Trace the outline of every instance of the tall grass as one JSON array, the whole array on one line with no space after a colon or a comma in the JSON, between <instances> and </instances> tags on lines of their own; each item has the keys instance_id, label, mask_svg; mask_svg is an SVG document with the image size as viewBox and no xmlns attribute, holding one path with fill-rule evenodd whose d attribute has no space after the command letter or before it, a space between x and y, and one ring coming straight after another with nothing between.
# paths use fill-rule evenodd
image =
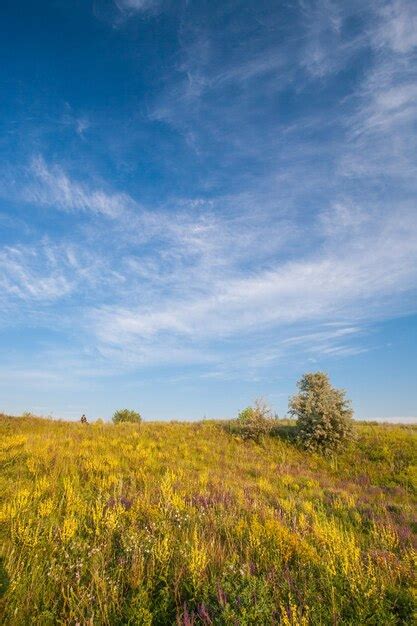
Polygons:
<instances>
[{"instance_id":1,"label":"tall grass","mask_svg":"<svg viewBox=\"0 0 417 626\"><path fill-rule=\"evenodd\" d=\"M300 451L288 440L288 426L259 444L238 438L214 423L185 424L85 425L28 418L0 418L1 508L0 617L6 625L98 624L166 625L173 624L290 625L327 624L413 624L415 596L413 590L416 561L416 430L412 427L357 425L357 441L335 460Z\"/></svg>"}]
</instances>

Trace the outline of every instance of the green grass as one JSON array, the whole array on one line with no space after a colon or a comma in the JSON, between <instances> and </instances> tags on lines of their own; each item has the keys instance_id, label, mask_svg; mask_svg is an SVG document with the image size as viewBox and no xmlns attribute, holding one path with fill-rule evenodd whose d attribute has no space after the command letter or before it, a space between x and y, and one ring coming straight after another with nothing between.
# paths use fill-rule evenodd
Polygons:
<instances>
[{"instance_id":1,"label":"green grass","mask_svg":"<svg viewBox=\"0 0 417 626\"><path fill-rule=\"evenodd\" d=\"M415 597L417 481L416 473L417 439L415 426L356 425L357 439L337 458L325 458L299 450L291 441L291 425L285 424L260 444L243 441L215 423L144 423L139 426L99 424L85 425L32 418L0 418L0 622L15 626L33 624L123 624L146 625L195 624L253 625L362 624L415 624Z\"/></svg>"}]
</instances>

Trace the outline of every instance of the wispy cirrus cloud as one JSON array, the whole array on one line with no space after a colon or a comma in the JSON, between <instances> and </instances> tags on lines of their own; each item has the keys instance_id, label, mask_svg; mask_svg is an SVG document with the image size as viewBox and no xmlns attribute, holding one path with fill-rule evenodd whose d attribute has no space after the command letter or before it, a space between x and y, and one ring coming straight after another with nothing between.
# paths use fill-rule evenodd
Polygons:
<instances>
[{"instance_id":1,"label":"wispy cirrus cloud","mask_svg":"<svg viewBox=\"0 0 417 626\"><path fill-rule=\"evenodd\" d=\"M119 11L124 13L139 14L147 14L157 12L161 8L162 0L114 0L114 2Z\"/></svg>"},{"instance_id":2,"label":"wispy cirrus cloud","mask_svg":"<svg viewBox=\"0 0 417 626\"><path fill-rule=\"evenodd\" d=\"M0 282L3 299L8 295L24 300L51 301L63 298L72 291L74 286L67 273L63 271L64 265L62 256L57 254L57 248L44 245L37 247L7 246L0 251L0 262L1 274Z\"/></svg>"},{"instance_id":3,"label":"wispy cirrus cloud","mask_svg":"<svg viewBox=\"0 0 417 626\"><path fill-rule=\"evenodd\" d=\"M395 180L397 192L405 197L416 190L415 186L417 161L415 157L417 144L415 138L415 127L417 116L416 99L417 69L417 40L414 35L413 25L416 19L416 4L405 0L399 0L394 2L371 3L369 13L369 24L365 41L366 49L372 54L371 63L367 66L357 90L352 99L355 105L346 121L348 128L346 149L339 159L340 173L358 180L362 179L364 184L380 184L389 177Z\"/></svg>"},{"instance_id":4,"label":"wispy cirrus cloud","mask_svg":"<svg viewBox=\"0 0 417 626\"><path fill-rule=\"evenodd\" d=\"M305 342L295 343L291 336L292 328L308 323L317 328L327 320L343 318L363 322L395 314L400 294L402 313L408 306L413 310L411 296L417 285L417 234L412 211L406 206L393 217L388 207L376 211L349 201L336 202L317 214L314 221L302 227L285 213L278 218L275 204L253 212L257 197L218 198L208 202L182 201L173 207L160 207L155 212L144 208L132 199L120 203L119 212L108 221L107 214L95 211L95 187L82 185L81 201L78 194L80 187L59 167L51 168L42 160L40 177L37 164L31 173L46 194L57 180L65 179L65 206L77 207L106 219L80 231L82 242L66 241L59 245L46 241L40 246L5 248L1 257L4 292L26 301L50 302L75 296L82 311L79 322L100 353L123 367L155 362L212 363L225 357L211 346L214 341L279 331L280 340L274 349L276 355L284 354L291 345L303 346ZM332 356L359 354L364 349L358 342L361 332L350 332L318 331L307 336L311 346L305 352ZM303 244L307 235L316 244L309 248ZM288 259L292 247L298 251L295 259ZM229 362L234 359L232 347Z\"/></svg>"},{"instance_id":5,"label":"wispy cirrus cloud","mask_svg":"<svg viewBox=\"0 0 417 626\"><path fill-rule=\"evenodd\" d=\"M83 211L114 218L120 215L124 210L133 208L136 204L129 195L122 193L107 193L101 189L93 189L88 185L72 180L59 165L48 166L42 156L35 156L31 162L28 173L30 181L21 192L22 200L43 206L47 206L66 211Z\"/></svg>"},{"instance_id":6,"label":"wispy cirrus cloud","mask_svg":"<svg viewBox=\"0 0 417 626\"><path fill-rule=\"evenodd\" d=\"M93 328L101 344L118 346L140 344L144 339L150 345L163 345L167 336L202 343L210 339L260 332L273 328L308 322L318 325L325 320L342 317L363 321L392 314L397 305L399 295L403 295L402 310L406 307L407 294L415 294L417 283L417 232L411 215L404 214L402 223L386 215L382 223L374 220L371 226L358 222L355 216L340 226L345 230L342 239L333 239L333 228L320 251L293 262L278 262L262 272L254 271L248 275L240 269L227 278L219 276L206 285L203 293L194 295L185 289L160 296L152 305L119 306L115 305L94 309L92 316ZM329 354L337 349L332 346L336 342L340 353L341 330L332 331L321 337L314 333L316 347L320 346ZM345 329L343 339L350 339ZM411 297L408 305L413 309ZM351 349L343 345L345 351Z\"/></svg>"},{"instance_id":7,"label":"wispy cirrus cloud","mask_svg":"<svg viewBox=\"0 0 417 626\"><path fill-rule=\"evenodd\" d=\"M406 54L417 47L417 8L414 0L399 0L389 1L385 0L385 2L375 4L380 20L374 34L375 38L375 43L380 46L388 46L395 52L402 54Z\"/></svg>"},{"instance_id":8,"label":"wispy cirrus cloud","mask_svg":"<svg viewBox=\"0 0 417 626\"><path fill-rule=\"evenodd\" d=\"M0 274L1 300L15 310L15 321L22 311L22 303L30 304L30 309L24 307L24 315L29 315L35 321L38 312L42 311L42 306L67 300L74 296L80 301L88 302L94 300L94 289L104 292L111 285L112 290L117 290L117 285L124 282L125 278L112 267L109 259L102 255L85 249L85 246L74 241L55 242L45 237L36 243L20 244L5 246L0 250ZM36 305L41 307L38 311Z\"/></svg>"},{"instance_id":9,"label":"wispy cirrus cloud","mask_svg":"<svg viewBox=\"0 0 417 626\"><path fill-rule=\"evenodd\" d=\"M300 65L304 68L311 79L323 80L327 76L341 70L351 59L355 54L360 42L357 37L347 37L344 33L344 21L357 11L356 3L343 3L332 0L320 0L316 1L306 0L300 0L299 4L301 11L301 24L304 31L303 45L301 45ZM332 53L328 54L331 49Z\"/></svg>"}]
</instances>

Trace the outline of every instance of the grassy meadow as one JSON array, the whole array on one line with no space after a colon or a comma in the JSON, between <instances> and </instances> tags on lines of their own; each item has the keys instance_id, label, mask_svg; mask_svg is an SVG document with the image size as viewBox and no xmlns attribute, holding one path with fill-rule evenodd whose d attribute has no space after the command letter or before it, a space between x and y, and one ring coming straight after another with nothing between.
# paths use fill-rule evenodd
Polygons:
<instances>
[{"instance_id":1,"label":"grassy meadow","mask_svg":"<svg viewBox=\"0 0 417 626\"><path fill-rule=\"evenodd\" d=\"M240 439L216 423L144 423L140 425L80 424L27 417L13 418L0 418L0 622L11 626L65 624L78 625L121 624L144 625L217 625L416 624L415 602L417 479L417 431L415 427L363 424L355 425L357 440L338 456L330 459L302 451L291 442L291 426L284 424L260 443Z\"/></svg>"}]
</instances>

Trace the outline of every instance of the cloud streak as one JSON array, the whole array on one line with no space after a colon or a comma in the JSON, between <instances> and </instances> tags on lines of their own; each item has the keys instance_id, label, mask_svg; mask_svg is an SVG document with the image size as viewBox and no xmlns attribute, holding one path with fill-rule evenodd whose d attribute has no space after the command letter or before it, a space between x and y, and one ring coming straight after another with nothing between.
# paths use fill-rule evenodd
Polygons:
<instances>
[{"instance_id":1,"label":"cloud streak","mask_svg":"<svg viewBox=\"0 0 417 626\"><path fill-rule=\"evenodd\" d=\"M22 194L23 200L31 203L55 208L61 210L71 212L76 211L87 212L112 218L119 216L124 210L135 208L135 202L125 193L107 193L100 189L91 190L88 186L74 181L58 166L49 167L40 155L32 159L29 171L32 181L24 190Z\"/></svg>"},{"instance_id":2,"label":"cloud streak","mask_svg":"<svg viewBox=\"0 0 417 626\"><path fill-rule=\"evenodd\" d=\"M387 242L388 226L378 238L372 236L345 246L343 259L333 252L309 260L285 263L281 266L250 277L239 278L218 282L209 296L189 302L170 300L169 304L155 312L122 310L103 314L104 323L100 336L117 341L132 335L151 336L161 332L170 332L204 336L239 332L268 324L290 323L350 313L360 318L365 304L375 313L375 298L383 299L405 291L410 284L416 284L417 274L414 263L417 262L416 233L412 232L407 241L401 229L391 231L388 247Z\"/></svg>"}]
</instances>

